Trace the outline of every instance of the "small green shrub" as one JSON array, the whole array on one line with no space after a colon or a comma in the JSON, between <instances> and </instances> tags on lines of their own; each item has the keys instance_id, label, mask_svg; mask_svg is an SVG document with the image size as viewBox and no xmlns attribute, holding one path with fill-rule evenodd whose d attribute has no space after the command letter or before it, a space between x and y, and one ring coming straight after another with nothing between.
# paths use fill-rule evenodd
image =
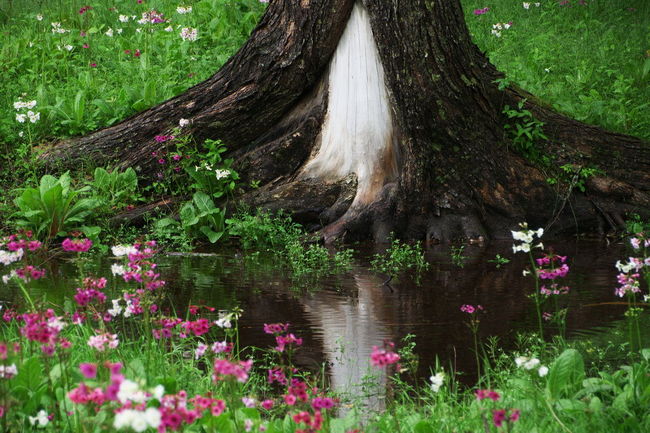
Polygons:
<instances>
[{"instance_id":1,"label":"small green shrub","mask_svg":"<svg viewBox=\"0 0 650 433\"><path fill-rule=\"evenodd\" d=\"M194 238L206 237L210 243L216 243L226 232L224 224L225 211L215 205L214 201L206 194L202 192L197 192L193 195L193 199L182 206L180 212L180 222L170 218L164 218L156 222L155 226L155 230L159 231L179 229L183 230L186 234Z\"/></svg>"},{"instance_id":2,"label":"small green shrub","mask_svg":"<svg viewBox=\"0 0 650 433\"><path fill-rule=\"evenodd\" d=\"M315 244L305 245L298 240L292 240L286 247L286 255L288 263L292 270L293 276L299 278L307 275L315 278L347 271L351 268L352 250L345 250L337 252L333 255L323 246Z\"/></svg>"},{"instance_id":3,"label":"small green shrub","mask_svg":"<svg viewBox=\"0 0 650 433\"><path fill-rule=\"evenodd\" d=\"M226 220L227 227L230 235L237 238L242 247L247 250L254 249L272 251L279 251L284 249L286 245L299 239L303 234L299 225L293 222L289 216L281 212L274 215L267 212L259 211L254 214L243 211Z\"/></svg>"},{"instance_id":4,"label":"small green shrub","mask_svg":"<svg viewBox=\"0 0 650 433\"><path fill-rule=\"evenodd\" d=\"M91 215L92 211L98 206L98 200L82 196L90 190L87 186L76 190L71 184L71 178L67 172L57 178L48 174L42 177L38 188L23 188L14 202L18 210L13 216L17 226L26 230L31 230L36 238L45 242L57 236L62 236L73 230L81 230Z\"/></svg>"},{"instance_id":5,"label":"small green shrub","mask_svg":"<svg viewBox=\"0 0 650 433\"><path fill-rule=\"evenodd\" d=\"M103 168L99 167L95 169L93 181L87 183L90 188L94 197L110 210L121 207L139 200L137 193L138 181L136 172L130 167L122 173L116 170L109 172Z\"/></svg>"},{"instance_id":6,"label":"small green shrub","mask_svg":"<svg viewBox=\"0 0 650 433\"><path fill-rule=\"evenodd\" d=\"M507 105L504 108L503 113L513 122L504 126L504 128L508 133L510 139L515 150L530 161L537 162L541 161L543 155L538 146L539 142L549 140L543 132L543 127L544 123L534 118L532 114L529 110L524 109L525 99L518 103L517 109L514 109Z\"/></svg>"},{"instance_id":7,"label":"small green shrub","mask_svg":"<svg viewBox=\"0 0 650 433\"><path fill-rule=\"evenodd\" d=\"M398 239L392 239L390 247L382 254L375 254L371 263L371 269L389 275L389 280L410 269L414 269L418 275L429 267L428 263L425 259L421 244L418 242L413 245L403 243Z\"/></svg>"}]
</instances>

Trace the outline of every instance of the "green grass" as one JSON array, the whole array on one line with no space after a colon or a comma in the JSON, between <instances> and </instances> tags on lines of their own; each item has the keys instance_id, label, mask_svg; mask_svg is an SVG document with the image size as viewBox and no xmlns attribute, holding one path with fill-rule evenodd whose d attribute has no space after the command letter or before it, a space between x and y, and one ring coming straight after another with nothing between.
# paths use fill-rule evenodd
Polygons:
<instances>
[{"instance_id":1,"label":"green grass","mask_svg":"<svg viewBox=\"0 0 650 433\"><path fill-rule=\"evenodd\" d=\"M503 0L462 0L466 21L475 42L488 56L493 64L506 74L508 80L517 84L571 117L612 130L650 139L650 14L650 3L643 0L610 1L606 0L588 0L584 6L577 0L561 5L559 0L541 0L539 8L531 1L529 10L524 8L521 1ZM501 38L491 34L493 24L510 22L512 26L501 31ZM489 11L482 15L474 15L473 10L489 7Z\"/></svg>"},{"instance_id":2,"label":"green grass","mask_svg":"<svg viewBox=\"0 0 650 433\"><path fill-rule=\"evenodd\" d=\"M112 123L176 95L213 74L245 41L264 7L258 0L205 0L184 2L192 7L192 13L182 14L176 12L177 2L149 0L139 5L136 1L47 1L22 0L5 4L5 16L0 25L3 42L0 49L1 68L3 79L0 85L0 142L5 144L19 141L18 133L24 129L16 122L12 104L24 94L24 100L36 100L42 118L33 128L34 138L41 139L81 134ZM140 25L142 13L153 9L162 13L166 23ZM197 41L182 41L180 30L187 27L198 29ZM53 22L59 22L66 33L51 32ZM93 8L79 15L80 7L90 4ZM120 22L120 15L128 16L128 22ZM112 36L106 34L111 28Z\"/></svg>"}]
</instances>

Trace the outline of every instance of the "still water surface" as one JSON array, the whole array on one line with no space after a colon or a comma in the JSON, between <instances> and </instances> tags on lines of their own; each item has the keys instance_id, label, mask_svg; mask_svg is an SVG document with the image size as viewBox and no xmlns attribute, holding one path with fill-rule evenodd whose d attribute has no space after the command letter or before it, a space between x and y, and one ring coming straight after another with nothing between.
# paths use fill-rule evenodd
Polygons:
<instances>
[{"instance_id":1,"label":"still water surface","mask_svg":"<svg viewBox=\"0 0 650 433\"><path fill-rule=\"evenodd\" d=\"M353 269L348 273L313 282L291 280L290 273L273 254L250 254L232 250L200 255L161 255L157 259L162 276L171 292L175 311L182 316L190 304L201 304L223 309L238 306L244 310L240 322L241 344L268 347L273 345L272 337L263 334L263 323L290 322L293 333L305 339L297 359L298 365L316 370L324 363L332 384L336 389L346 389L348 385L359 383L368 369L368 359L374 345L381 345L384 340L398 341L407 334L415 334L416 352L420 359L420 377L427 377L437 358L442 366L465 372L469 381L475 369L471 334L466 324L467 316L458 309L463 304L481 304L485 310L480 323L480 337L498 336L503 345L508 346L518 331L536 329L536 317L533 302L526 296L532 292L533 280L522 276L522 271L528 262L527 255L513 256L510 243L486 247L468 246L463 253L466 257L463 268L452 264L448 247L437 246L426 250L431 269L422 276L419 286L408 276L392 281L390 287L383 284L387 278L370 270L369 263L375 247L357 245ZM568 328L570 334L607 327L623 317L624 306L614 304L615 262L626 255L622 244L609 245L601 241L558 242L554 246L556 253L569 256L570 273L563 283L570 286L572 292L564 298L569 307ZM70 263L50 263L49 278L36 291L46 293L49 301L60 305L74 293L74 266ZM95 274L109 277L112 260L105 258L91 264ZM499 268L491 262L497 253L513 260ZM7 299L13 295L6 292L2 298Z\"/></svg>"}]
</instances>

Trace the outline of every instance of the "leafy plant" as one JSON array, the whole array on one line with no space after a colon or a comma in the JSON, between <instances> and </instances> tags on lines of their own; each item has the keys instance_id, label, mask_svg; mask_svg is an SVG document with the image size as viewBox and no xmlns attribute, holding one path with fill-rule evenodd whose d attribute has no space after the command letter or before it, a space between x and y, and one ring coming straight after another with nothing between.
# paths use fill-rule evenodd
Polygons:
<instances>
[{"instance_id":1,"label":"leafy plant","mask_svg":"<svg viewBox=\"0 0 650 433\"><path fill-rule=\"evenodd\" d=\"M464 263L467 258L467 257L463 255L463 253L465 246L461 245L457 247L456 246L452 246L450 252L452 263L457 266L462 267L464 266Z\"/></svg>"},{"instance_id":2,"label":"leafy plant","mask_svg":"<svg viewBox=\"0 0 650 433\"><path fill-rule=\"evenodd\" d=\"M286 256L294 277L302 277L306 275L317 278L326 275L332 274L349 270L351 266L352 250L343 250L331 255L327 249L320 245L315 244L303 245L299 240L295 239L286 245Z\"/></svg>"},{"instance_id":3,"label":"leafy plant","mask_svg":"<svg viewBox=\"0 0 650 433\"><path fill-rule=\"evenodd\" d=\"M98 204L96 199L82 197L89 191L88 186L76 190L71 184L71 178L67 172L57 178L48 174L42 177L38 188L24 188L14 202L19 209L14 215L16 225L26 230L31 230L37 238L46 242L57 236L62 236L70 231L79 229L85 225L86 221Z\"/></svg>"},{"instance_id":4,"label":"leafy plant","mask_svg":"<svg viewBox=\"0 0 650 433\"><path fill-rule=\"evenodd\" d=\"M509 133L510 138L515 150L531 161L540 161L542 158L542 154L536 143L549 140L543 132L543 127L544 123L534 118L532 114L529 110L523 109L526 101L524 98L518 104L517 108L513 109L508 105L505 106L503 112L509 119L514 121L513 123L504 125L504 129Z\"/></svg>"},{"instance_id":5,"label":"leafy plant","mask_svg":"<svg viewBox=\"0 0 650 433\"><path fill-rule=\"evenodd\" d=\"M226 147L219 141L211 140L206 140L203 145L207 152L200 154L201 161L198 165L186 166L185 170L194 182L191 187L198 191L202 191L214 198L219 198L227 195L233 192L236 186L236 182L239 178L238 173L231 168L233 159L223 159L222 154L226 151Z\"/></svg>"},{"instance_id":6,"label":"leafy plant","mask_svg":"<svg viewBox=\"0 0 650 433\"><path fill-rule=\"evenodd\" d=\"M418 275L429 267L428 263L425 259L421 244L418 242L413 245L403 243L398 239L392 239L390 247L382 254L375 254L371 264L371 269L388 275L389 279L387 282L396 277L407 270L414 269Z\"/></svg>"},{"instance_id":7,"label":"leafy plant","mask_svg":"<svg viewBox=\"0 0 650 433\"><path fill-rule=\"evenodd\" d=\"M180 228L189 235L195 238L204 236L208 239L210 243L216 243L226 232L224 225L225 210L216 206L211 198L206 194L202 192L196 192L193 196L192 201L186 203L181 207L180 214ZM157 230L162 230L166 228L178 227L179 223L175 220L170 218L163 218L157 222L155 226Z\"/></svg>"},{"instance_id":8,"label":"leafy plant","mask_svg":"<svg viewBox=\"0 0 650 433\"><path fill-rule=\"evenodd\" d=\"M501 254L496 254L495 258L490 260L488 260L488 262L493 263L495 263L497 269L498 269L502 266L508 263L510 263L510 259L507 258L500 255Z\"/></svg>"},{"instance_id":9,"label":"leafy plant","mask_svg":"<svg viewBox=\"0 0 650 433\"><path fill-rule=\"evenodd\" d=\"M298 240L303 233L299 225L293 222L289 216L281 212L275 215L262 211L253 214L249 212L243 211L226 220L229 233L232 237L237 237L239 242L244 249L251 249L279 251L284 249L288 244Z\"/></svg>"},{"instance_id":10,"label":"leafy plant","mask_svg":"<svg viewBox=\"0 0 650 433\"><path fill-rule=\"evenodd\" d=\"M99 167L95 169L93 181L88 183L95 197L105 205L110 208L115 208L127 203L131 203L139 199L136 194L138 184L137 173L130 167L122 173L115 170L109 172L103 168Z\"/></svg>"}]
</instances>

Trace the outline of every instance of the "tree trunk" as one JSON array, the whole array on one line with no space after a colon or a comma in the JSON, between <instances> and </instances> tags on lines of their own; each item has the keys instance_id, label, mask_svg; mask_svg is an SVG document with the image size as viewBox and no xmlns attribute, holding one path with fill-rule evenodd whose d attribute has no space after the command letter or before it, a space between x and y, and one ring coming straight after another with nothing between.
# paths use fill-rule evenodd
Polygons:
<instances>
[{"instance_id":1,"label":"tree trunk","mask_svg":"<svg viewBox=\"0 0 650 433\"><path fill-rule=\"evenodd\" d=\"M521 221L559 231L607 230L620 226L625 212L647 213L649 207L650 149L642 140L610 132L572 120L534 102L535 98L514 86L501 91L494 81L501 76L470 39L458 0L272 0L263 18L243 48L211 78L183 94L124 121L81 138L57 144L44 155L45 160L69 163L89 155L99 164L117 160L123 166L138 166L143 174L152 170L150 153L160 148L154 136L169 133L182 117L192 121L186 132L198 139L222 139L244 180L258 180L263 187L242 195L241 201L255 206L292 211L299 221L321 228L326 241L342 237L386 239L391 231L402 237L446 241L459 237L504 236ZM574 164L573 181L561 187L548 184L546 170L514 152L503 129L508 120L502 113L505 105L514 106L525 98L525 107L544 123L544 132L549 139L542 150L557 165ZM582 179L580 169L597 167L605 173Z\"/></svg>"}]
</instances>

